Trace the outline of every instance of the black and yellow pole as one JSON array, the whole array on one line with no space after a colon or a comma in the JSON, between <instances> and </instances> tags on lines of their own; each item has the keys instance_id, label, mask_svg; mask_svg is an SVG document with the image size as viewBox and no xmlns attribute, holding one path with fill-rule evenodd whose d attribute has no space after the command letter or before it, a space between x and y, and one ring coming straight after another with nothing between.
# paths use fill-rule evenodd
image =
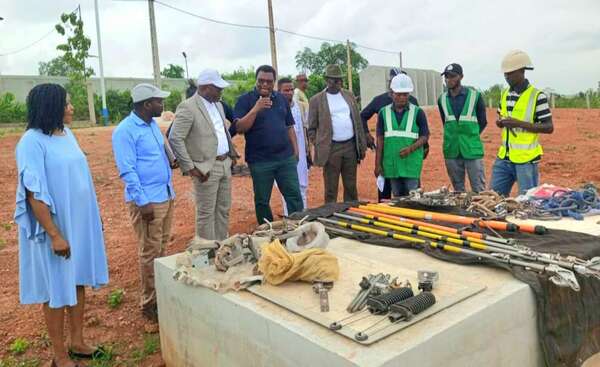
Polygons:
<instances>
[{"instance_id":1,"label":"black and yellow pole","mask_svg":"<svg viewBox=\"0 0 600 367\"><path fill-rule=\"evenodd\" d=\"M523 257L514 247L507 245L495 244L488 244L480 240L472 238L463 239L458 235L453 233L410 224L406 224L402 222L394 223L388 223L394 221L386 218L380 218L380 220L376 217L360 214L360 216L349 215L338 213L333 213L336 217L355 221L366 224L370 224L379 227L386 228L405 233L409 233L414 235L451 243L480 250L492 252L500 251L506 253L516 256Z\"/></svg>"},{"instance_id":2,"label":"black and yellow pole","mask_svg":"<svg viewBox=\"0 0 600 367\"><path fill-rule=\"evenodd\" d=\"M386 231L357 224L325 218L318 218L319 221L325 224L331 224L358 231L405 241L430 247L440 249L447 252L470 255L481 259L485 258L500 263L521 266L533 270L550 274L550 279L554 284L564 287L569 287L576 291L580 290L579 284L573 272L554 264L547 265L511 258L509 255L497 256L497 254L490 254L483 251L459 247L438 242L425 240L415 237L397 234L393 231Z\"/></svg>"}]
</instances>

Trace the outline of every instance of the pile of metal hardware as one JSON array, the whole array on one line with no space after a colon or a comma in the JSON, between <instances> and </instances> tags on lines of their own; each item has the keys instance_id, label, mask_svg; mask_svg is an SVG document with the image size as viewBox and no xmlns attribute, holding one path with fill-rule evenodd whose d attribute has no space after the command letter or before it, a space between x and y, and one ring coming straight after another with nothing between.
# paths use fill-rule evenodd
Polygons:
<instances>
[{"instance_id":1,"label":"pile of metal hardware","mask_svg":"<svg viewBox=\"0 0 600 367\"><path fill-rule=\"evenodd\" d=\"M412 209L400 208L382 204L369 204L350 209L344 213L335 213L333 218L319 218L318 220L329 226L336 226L352 231L390 238L410 243L418 247L429 246L449 253L466 255L481 259L486 259L496 263L522 267L529 271L548 274L550 280L558 286L569 287L575 291L579 291L579 283L574 273L587 277L594 277L600 280L600 257L584 260L574 257L535 251L512 240L479 232L477 228L484 228L496 231L533 233L542 235L548 231L543 226L494 221ZM470 226L467 230L431 223L432 220Z\"/></svg>"},{"instance_id":2,"label":"pile of metal hardware","mask_svg":"<svg viewBox=\"0 0 600 367\"><path fill-rule=\"evenodd\" d=\"M425 206L436 207L455 207L460 205L462 198L465 194L456 193L449 191L447 187L443 187L437 190L427 192L423 192L422 189L411 190L408 196L395 199L395 202L400 202Z\"/></svg>"},{"instance_id":3,"label":"pile of metal hardware","mask_svg":"<svg viewBox=\"0 0 600 367\"><path fill-rule=\"evenodd\" d=\"M377 320L371 325L357 332L354 337L357 341L365 341L371 336L384 330L402 321L409 321L416 315L424 311L435 304L436 300L431 292L438 277L438 273L431 271L418 271L419 288L423 292L415 295L409 280L399 284L396 278L390 282L390 274L369 275L362 280L359 285L361 289L346 310L352 314L329 325L330 329L336 331L356 322L370 318Z\"/></svg>"},{"instance_id":4,"label":"pile of metal hardware","mask_svg":"<svg viewBox=\"0 0 600 367\"><path fill-rule=\"evenodd\" d=\"M600 213L600 198L597 188L592 184L587 184L578 190L555 190L550 197L540 198L533 197L521 208L514 213L515 217L522 219L553 220L559 220L565 217L570 217L577 220L583 220L585 214L596 214Z\"/></svg>"},{"instance_id":5,"label":"pile of metal hardware","mask_svg":"<svg viewBox=\"0 0 600 367\"><path fill-rule=\"evenodd\" d=\"M249 235L237 235L220 242L220 247L215 252L214 264L217 270L222 271L227 271L230 267L246 263L256 263L261 255L259 246L257 246Z\"/></svg>"},{"instance_id":6,"label":"pile of metal hardware","mask_svg":"<svg viewBox=\"0 0 600 367\"><path fill-rule=\"evenodd\" d=\"M477 194L467 196L463 205L463 207L466 211L485 218L504 218L509 214L515 211L521 210L523 208L523 204L513 198L505 198L493 191L484 191Z\"/></svg>"}]
</instances>

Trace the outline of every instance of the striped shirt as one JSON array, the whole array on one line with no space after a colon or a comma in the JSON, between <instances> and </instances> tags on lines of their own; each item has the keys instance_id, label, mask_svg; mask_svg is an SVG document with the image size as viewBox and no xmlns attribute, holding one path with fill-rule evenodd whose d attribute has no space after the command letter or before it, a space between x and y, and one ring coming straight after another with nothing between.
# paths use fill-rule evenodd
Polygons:
<instances>
[{"instance_id":1,"label":"striped shirt","mask_svg":"<svg viewBox=\"0 0 600 367\"><path fill-rule=\"evenodd\" d=\"M534 123L539 123L548 121L552 115L548 102L547 96L542 92L540 92L537 98L535 109L534 119ZM517 101L522 93L528 88L530 84L526 78L524 84L516 89L510 89L507 98L507 110L510 115ZM501 112L501 107L498 108L498 114L502 113Z\"/></svg>"}]
</instances>

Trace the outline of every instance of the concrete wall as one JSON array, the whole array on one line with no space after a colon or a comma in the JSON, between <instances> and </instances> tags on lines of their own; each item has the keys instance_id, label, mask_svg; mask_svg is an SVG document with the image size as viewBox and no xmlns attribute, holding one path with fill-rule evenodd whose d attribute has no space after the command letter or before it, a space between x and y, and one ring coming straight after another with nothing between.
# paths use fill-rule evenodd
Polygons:
<instances>
[{"instance_id":1,"label":"concrete wall","mask_svg":"<svg viewBox=\"0 0 600 367\"><path fill-rule=\"evenodd\" d=\"M56 83L62 85L68 84L68 77L43 76L35 75L28 76L24 75L0 75L0 95L9 92L15 95L17 100L24 102L29 92L34 86L45 83ZM106 88L108 90L112 89L117 90L127 90L132 88L136 85L142 83L153 83L153 79L149 78L128 78L113 77L109 78L105 78ZM172 90L183 90L188 87L185 79L161 78L162 86L166 86ZM95 77L90 78L95 93L100 94L100 79Z\"/></svg>"},{"instance_id":2,"label":"concrete wall","mask_svg":"<svg viewBox=\"0 0 600 367\"><path fill-rule=\"evenodd\" d=\"M443 91L443 80L438 71L421 69L403 68L411 78L415 86L415 90L412 94L417 98L420 105L425 106L432 106L437 104L437 98ZM359 73L361 92L361 102L363 107L367 105L373 97L386 91L387 89L387 76L391 66L384 66L370 65Z\"/></svg>"}]
</instances>

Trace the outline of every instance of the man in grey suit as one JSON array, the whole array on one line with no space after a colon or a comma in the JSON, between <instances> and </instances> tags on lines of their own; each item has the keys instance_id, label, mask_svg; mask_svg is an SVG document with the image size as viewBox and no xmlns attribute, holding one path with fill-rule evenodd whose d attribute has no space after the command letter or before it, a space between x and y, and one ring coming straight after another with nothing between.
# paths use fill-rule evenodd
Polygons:
<instances>
[{"instance_id":1,"label":"man in grey suit","mask_svg":"<svg viewBox=\"0 0 600 367\"><path fill-rule=\"evenodd\" d=\"M202 238L210 240L222 240L228 237L228 229L229 213L231 205L231 167L238 156L228 131L230 123L226 118L220 99L222 90L229 85L219 74L216 70L206 69L199 74L197 93L183 102L177 107L176 114L169 136L169 141L183 174L191 176L194 185L196 204L196 235Z\"/></svg>"},{"instance_id":2,"label":"man in grey suit","mask_svg":"<svg viewBox=\"0 0 600 367\"><path fill-rule=\"evenodd\" d=\"M337 202L339 178L341 174L344 190L344 202L358 201L357 184L357 164L364 158L367 147L366 137L355 98L351 91L342 89L342 71L338 65L327 65L325 72L325 79L328 87L312 97L309 104L309 119L308 136L309 140L314 146L314 165L323 167L325 203Z\"/></svg>"}]
</instances>

